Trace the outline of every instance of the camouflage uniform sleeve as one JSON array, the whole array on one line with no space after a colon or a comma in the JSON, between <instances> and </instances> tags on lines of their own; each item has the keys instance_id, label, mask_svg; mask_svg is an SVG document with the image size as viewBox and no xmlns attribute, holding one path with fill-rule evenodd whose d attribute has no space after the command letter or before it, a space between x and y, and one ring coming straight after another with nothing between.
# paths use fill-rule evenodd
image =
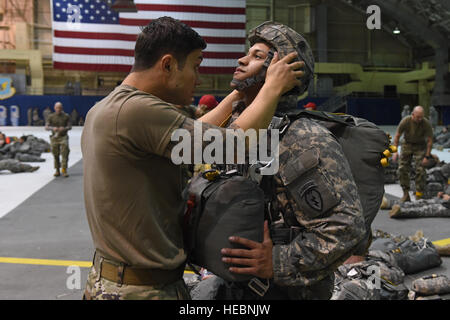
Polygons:
<instances>
[{"instance_id":1,"label":"camouflage uniform sleeve","mask_svg":"<svg viewBox=\"0 0 450 320\"><path fill-rule=\"evenodd\" d=\"M277 197L281 202L285 201L284 206L290 209L303 230L289 245L274 245L273 252L274 282L282 286L308 286L323 279L334 272L340 264L350 256L357 245L364 237L366 230L360 201L355 183L347 160L344 155L340 145L326 129L315 124L310 120L300 121L295 129L297 134L288 134L292 132L291 127L280 145L280 172L287 158L297 159L307 151L314 150L319 156L318 165L310 169L307 173L307 181L303 180L301 186L309 183L322 184L323 188L317 188L323 201L322 211L318 213L308 209L308 204L314 206L314 201L307 201L307 195L299 199L305 203L299 204L291 199L288 191L278 190Z\"/></svg>"}]
</instances>

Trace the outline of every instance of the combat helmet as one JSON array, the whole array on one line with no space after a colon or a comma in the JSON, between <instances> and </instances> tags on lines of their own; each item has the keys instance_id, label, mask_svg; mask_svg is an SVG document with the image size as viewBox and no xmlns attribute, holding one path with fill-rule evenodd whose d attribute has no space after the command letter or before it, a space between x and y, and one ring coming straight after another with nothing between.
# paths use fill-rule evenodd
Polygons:
<instances>
[{"instance_id":1,"label":"combat helmet","mask_svg":"<svg viewBox=\"0 0 450 320\"><path fill-rule=\"evenodd\" d=\"M271 45L273 49L271 49L260 73L257 75L243 81L233 79L232 83L235 85L237 90L243 90L256 84L264 82L267 69L273 57L274 51L277 51L280 59L295 50L298 54L297 60L304 61L305 65L304 69L305 75L302 79L302 83L301 87L295 87L283 96L298 96L306 91L314 74L314 57L311 49L308 43L303 36L289 27L280 23L271 21L267 21L250 30L248 40L251 46L260 41L263 41Z\"/></svg>"}]
</instances>

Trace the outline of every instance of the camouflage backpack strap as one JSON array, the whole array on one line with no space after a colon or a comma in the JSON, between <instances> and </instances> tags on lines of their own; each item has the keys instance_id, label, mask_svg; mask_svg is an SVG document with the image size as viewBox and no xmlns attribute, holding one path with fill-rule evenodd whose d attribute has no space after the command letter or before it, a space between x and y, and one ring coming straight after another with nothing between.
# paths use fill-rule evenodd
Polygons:
<instances>
[{"instance_id":1,"label":"camouflage backpack strap","mask_svg":"<svg viewBox=\"0 0 450 320\"><path fill-rule=\"evenodd\" d=\"M348 115L344 114L328 113L330 112L318 111L305 110L297 110L294 112L290 112L286 115L293 121L301 117L313 118L313 119L326 121L338 123L347 126L355 125L352 117Z\"/></svg>"}]
</instances>

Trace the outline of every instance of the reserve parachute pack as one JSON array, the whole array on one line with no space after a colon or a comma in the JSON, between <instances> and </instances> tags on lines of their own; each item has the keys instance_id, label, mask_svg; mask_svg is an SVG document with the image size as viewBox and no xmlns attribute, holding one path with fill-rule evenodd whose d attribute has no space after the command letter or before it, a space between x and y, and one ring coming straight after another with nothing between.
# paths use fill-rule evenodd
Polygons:
<instances>
[{"instance_id":1,"label":"reserve parachute pack","mask_svg":"<svg viewBox=\"0 0 450 320\"><path fill-rule=\"evenodd\" d=\"M183 197L186 203L184 212L185 244L189 263L206 268L213 273L228 281L247 281L254 278L250 276L233 274L227 269L231 266L222 261L221 248L237 248L227 238L232 235L239 236L259 242L263 241L263 223L268 211L267 204L267 190L263 184L259 184L260 180L240 175L237 171L227 173L216 170L208 170L194 177L183 192ZM344 153L349 162L353 176L357 186L361 201L367 230L367 234L365 238L360 244L355 254L362 255L366 253L371 240L371 224L379 210L384 193L384 169L380 162L386 155L382 153L389 148L389 136L374 124L364 119L342 114L333 114L324 112L300 110L282 118L274 117L270 128L279 129L281 139L291 123L303 117L316 120L333 134L342 147ZM290 236L286 238L287 244L298 234L291 231Z\"/></svg>"},{"instance_id":2,"label":"reserve parachute pack","mask_svg":"<svg viewBox=\"0 0 450 320\"><path fill-rule=\"evenodd\" d=\"M195 271L197 265L206 268L218 276L228 281L244 281L251 280L251 276L240 275L231 273L228 269L229 265L222 261L221 248L241 248L228 240L229 236L238 236L259 242L263 241L264 207L264 193L259 187L257 183L240 175L235 171L226 173L211 169L194 176L183 193L183 197L186 201L186 205L184 217L184 233L185 249L188 255L188 262Z\"/></svg>"}]
</instances>

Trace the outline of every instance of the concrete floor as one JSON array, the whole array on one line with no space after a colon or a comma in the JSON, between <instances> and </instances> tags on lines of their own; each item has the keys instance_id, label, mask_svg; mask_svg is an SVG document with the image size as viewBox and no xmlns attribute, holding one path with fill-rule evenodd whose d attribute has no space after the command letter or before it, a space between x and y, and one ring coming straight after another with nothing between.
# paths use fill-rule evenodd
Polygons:
<instances>
[{"instance_id":1,"label":"concrete floor","mask_svg":"<svg viewBox=\"0 0 450 320\"><path fill-rule=\"evenodd\" d=\"M21 299L55 300L62 299L81 299L88 272L87 264L92 260L93 250L91 236L85 215L82 190L82 163L79 143L81 128L72 131L71 140L71 158L69 172L70 178L53 177L51 154L44 154L47 161L41 164L41 168L34 173L12 174L0 173L1 190L0 195L0 208L8 206L9 210L0 215L0 299L12 300ZM373 228L396 234L412 235L418 230L422 230L425 236L433 241L450 238L450 219L440 218L409 219L399 220L390 219L386 210L380 210L373 224ZM450 258L444 258L441 267L408 276L405 281L408 286L413 279L427 274L440 273L450 276ZM392 199L400 196L398 185L390 185L385 187L388 197ZM1 127L0 130L8 135L12 132L23 132L24 128ZM42 134L42 129L30 128L27 133L38 135ZM450 153L446 150L441 153L449 158L446 162L450 162ZM10 197L8 192L18 193L18 197ZM69 265L78 265L75 271ZM34 175L39 173L41 178L37 179ZM31 259L29 260L16 260L12 258ZM65 265L57 266L62 261Z\"/></svg>"}]
</instances>

